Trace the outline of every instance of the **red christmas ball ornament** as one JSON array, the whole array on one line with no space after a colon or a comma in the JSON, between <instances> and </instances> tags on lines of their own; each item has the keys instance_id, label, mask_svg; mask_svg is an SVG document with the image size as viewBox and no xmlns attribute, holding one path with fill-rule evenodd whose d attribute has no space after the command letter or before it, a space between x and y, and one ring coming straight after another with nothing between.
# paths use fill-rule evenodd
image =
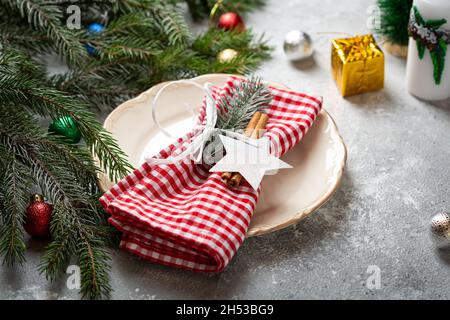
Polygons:
<instances>
[{"instance_id":1,"label":"red christmas ball ornament","mask_svg":"<svg viewBox=\"0 0 450 320\"><path fill-rule=\"evenodd\" d=\"M245 25L243 19L236 13L232 12L228 12L221 15L218 21L218 27L225 30L236 30L240 32L244 31L245 29Z\"/></svg>"},{"instance_id":2,"label":"red christmas ball ornament","mask_svg":"<svg viewBox=\"0 0 450 320\"><path fill-rule=\"evenodd\" d=\"M45 203L43 197L40 195L36 194L26 210L26 216L25 221L24 228L29 235L33 237L42 238L50 238L50 224L53 208L53 206L47 203Z\"/></svg>"}]
</instances>

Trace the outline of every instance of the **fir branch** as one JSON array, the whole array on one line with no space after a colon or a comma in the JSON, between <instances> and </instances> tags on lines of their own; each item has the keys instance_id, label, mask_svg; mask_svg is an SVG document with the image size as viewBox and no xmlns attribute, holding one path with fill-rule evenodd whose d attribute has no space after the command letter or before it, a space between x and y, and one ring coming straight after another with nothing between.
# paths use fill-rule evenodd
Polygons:
<instances>
[{"instance_id":1,"label":"fir branch","mask_svg":"<svg viewBox=\"0 0 450 320\"><path fill-rule=\"evenodd\" d=\"M93 116L77 104L69 103L68 98L52 89L42 87L32 76L33 72L29 72L27 77L19 77L14 73L25 67L18 56L10 55L0 55L0 104L2 108L0 123L0 167L7 167L6 174L2 176L1 200L2 234L0 238L0 252L8 264L24 261L23 231L22 227L25 210L25 199L31 183L39 185L42 191L55 206L52 214L51 231L53 239L41 261L40 270L50 279L54 279L66 266L71 256L77 255L82 271L82 294L90 297L107 296L110 290L108 275L108 257L104 247L110 237L104 233L105 215L98 207L97 169L87 149L81 145L77 146L63 143L60 137L47 135L37 124L27 111L55 117L70 112L83 125L90 126L100 140L92 143L107 143L103 146L114 156L120 156L121 151L112 149L105 132L99 128ZM86 259L86 252L92 252L90 259Z\"/></svg>"},{"instance_id":2,"label":"fir branch","mask_svg":"<svg viewBox=\"0 0 450 320\"><path fill-rule=\"evenodd\" d=\"M229 95L223 95L218 102L218 107L219 111L218 116L217 127L224 130L244 130L253 115L258 111L264 112L274 97L263 83L262 83L260 78L253 77L249 79L241 82L240 84L232 89Z\"/></svg>"},{"instance_id":3,"label":"fir branch","mask_svg":"<svg viewBox=\"0 0 450 320\"><path fill-rule=\"evenodd\" d=\"M222 0L216 12L216 17L223 13L233 11L231 12L236 12L241 15L245 15L257 9L262 7L266 4L266 0L248 0L244 1L240 0ZM187 4L191 15L194 20L197 21L208 18L210 15L211 11L218 1L216 0L184 0Z\"/></svg>"},{"instance_id":4,"label":"fir branch","mask_svg":"<svg viewBox=\"0 0 450 320\"><path fill-rule=\"evenodd\" d=\"M16 101L27 108L31 111L42 116L49 116L55 119L64 116L69 116L73 118L83 137L86 143L93 151L100 161L102 168L108 171L109 175L112 180L117 180L126 175L131 168L125 159L125 155L119 148L116 141L103 128L92 113L87 110L83 103L53 89L43 87L35 80L17 76L4 75L0 74L0 103L9 103L9 101Z\"/></svg>"},{"instance_id":5,"label":"fir branch","mask_svg":"<svg viewBox=\"0 0 450 320\"><path fill-rule=\"evenodd\" d=\"M4 75L13 76L20 74L27 77L32 77L36 79L43 80L43 76L44 68L42 64L37 61L30 58L22 54L19 51L10 49L0 53L0 74Z\"/></svg>"},{"instance_id":6,"label":"fir branch","mask_svg":"<svg viewBox=\"0 0 450 320\"><path fill-rule=\"evenodd\" d=\"M63 143L61 138L45 135L31 118L25 117L25 113L15 114L10 111L10 107L3 110L4 116L0 121L0 133L3 137L3 143L9 147L11 153L20 158L28 164L33 162L29 156L33 154L38 154L44 162L52 163L52 167L60 166L60 170L70 172L71 176L68 178L71 183L78 183L79 185L86 186L85 190L79 192L96 192L97 176L97 168L94 164L90 154L82 147L71 144ZM15 152L14 147L20 150Z\"/></svg>"},{"instance_id":7,"label":"fir branch","mask_svg":"<svg viewBox=\"0 0 450 320\"><path fill-rule=\"evenodd\" d=\"M47 278L54 279L57 274L62 271L76 246L75 252L79 259L80 267L82 271L82 294L88 294L91 298L108 294L110 289L108 278L108 272L109 268L107 264L108 258L101 239L96 238L99 220L102 216L98 214L92 216L92 211L96 211L95 207L91 202L89 196L85 195L78 185L73 183L74 179L71 172L64 172L63 164L58 162L57 157L53 156L52 161L42 159L44 155L35 153L31 146L22 146L17 154L23 162L30 166L33 179L49 197L52 202L57 204L53 213L51 230L55 240L49 246L41 262L40 270L45 273ZM18 148L18 142L9 136L9 140L6 144ZM44 164L51 163L51 168Z\"/></svg>"},{"instance_id":8,"label":"fir branch","mask_svg":"<svg viewBox=\"0 0 450 320\"><path fill-rule=\"evenodd\" d=\"M35 30L43 32L48 39L52 42L59 53L67 58L69 63L79 64L81 59L86 56L86 51L78 40L73 37L74 31L69 30L61 21L63 13L59 6L52 4L44 4L38 1L26 0L0 0L0 2L3 6L7 6L14 11L18 12L23 19L27 23Z\"/></svg>"},{"instance_id":9,"label":"fir branch","mask_svg":"<svg viewBox=\"0 0 450 320\"><path fill-rule=\"evenodd\" d=\"M160 52L155 42L147 39L143 39L139 37L134 37L131 35L121 38L117 38L109 42L107 41L102 42L102 43L94 41L89 41L89 45L93 45L99 54L101 58L107 58L108 60L119 59L125 58L130 59L140 60L142 62L146 60L159 54Z\"/></svg>"},{"instance_id":10,"label":"fir branch","mask_svg":"<svg viewBox=\"0 0 450 320\"><path fill-rule=\"evenodd\" d=\"M50 244L46 248L45 254L42 257L38 269L40 273L45 274L47 279L54 280L60 273L65 271L65 268L69 262L71 257L75 252L75 245L77 241L73 226L73 222L64 214L66 209L59 203L55 203L53 207L52 218L50 228L53 238Z\"/></svg>"},{"instance_id":11,"label":"fir branch","mask_svg":"<svg viewBox=\"0 0 450 320\"><path fill-rule=\"evenodd\" d=\"M16 263L23 263L25 260L24 253L26 249L24 241L24 232L23 227L26 205L27 196L30 184L27 178L27 169L13 156L4 155L3 161L10 158L9 164L6 166L5 175L2 180L4 184L3 188L4 192L2 202L2 222L0 240L0 253L4 258L3 262L8 265L12 265Z\"/></svg>"},{"instance_id":12,"label":"fir branch","mask_svg":"<svg viewBox=\"0 0 450 320\"><path fill-rule=\"evenodd\" d=\"M247 74L252 72L258 68L262 61L268 59L273 48L268 45L263 35L256 39L251 30L247 30L243 32L231 32L213 28L196 38L192 45L192 49L201 57L210 63L204 68L211 69L216 73L228 73ZM225 63L217 61L216 57L221 51L228 48L232 48L238 52L237 58Z\"/></svg>"},{"instance_id":13,"label":"fir branch","mask_svg":"<svg viewBox=\"0 0 450 320\"><path fill-rule=\"evenodd\" d=\"M102 229L95 220L91 220L88 216L83 215L83 208L68 211L62 208L56 206L54 215L52 219L52 232L63 227L64 229L57 233L55 240L48 246L46 253L41 260L39 270L46 275L48 279L53 280L59 273L63 271L73 253L77 256L79 265L81 270L81 294L90 298L108 297L111 290L108 273L110 269L109 263L110 259L106 248L105 235L100 236Z\"/></svg>"},{"instance_id":14,"label":"fir branch","mask_svg":"<svg viewBox=\"0 0 450 320\"><path fill-rule=\"evenodd\" d=\"M135 84L141 74L145 72L145 67L136 63L135 59L127 57L122 57L111 60L107 59L98 59L94 60L77 70L71 70L66 73L60 75L56 75L50 78L49 84L53 87L65 92L70 92L81 97L85 96L96 99L90 92L94 90L96 95L98 91L108 92L113 99L120 95L134 94L138 92L137 88L133 88L133 84ZM92 108L95 108L95 103L90 103Z\"/></svg>"},{"instance_id":15,"label":"fir branch","mask_svg":"<svg viewBox=\"0 0 450 320\"><path fill-rule=\"evenodd\" d=\"M151 32L155 29L153 21L148 18L144 12L139 12L135 13L131 13L126 15L120 16L109 23L108 26L104 32L105 35L112 35L133 33L134 34L138 34L141 32Z\"/></svg>"},{"instance_id":16,"label":"fir branch","mask_svg":"<svg viewBox=\"0 0 450 320\"><path fill-rule=\"evenodd\" d=\"M199 21L204 19L208 17L212 8L213 7L209 5L208 0L185 0L189 10L189 12L191 16L194 21Z\"/></svg>"},{"instance_id":17,"label":"fir branch","mask_svg":"<svg viewBox=\"0 0 450 320\"><path fill-rule=\"evenodd\" d=\"M27 143L31 145L35 145L39 150L38 152L48 152L51 154L57 154L65 165L66 169L74 173L75 181L85 186L96 186L97 182L97 175L98 169L93 162L91 154L83 148L72 144L64 143L64 137L56 137L46 136L45 138L31 139Z\"/></svg>"},{"instance_id":18,"label":"fir branch","mask_svg":"<svg viewBox=\"0 0 450 320\"><path fill-rule=\"evenodd\" d=\"M112 9L114 13L135 13L142 10L148 9L153 5L159 3L161 3L161 1L143 0L111 0L111 5L112 3L111 9Z\"/></svg>"},{"instance_id":19,"label":"fir branch","mask_svg":"<svg viewBox=\"0 0 450 320\"><path fill-rule=\"evenodd\" d=\"M4 47L19 47L23 49L31 52L40 53L47 53L52 51L53 47L52 43L47 36L38 31L34 30L30 30L29 26L23 25L18 25L12 24L7 21L2 21L0 24L0 41Z\"/></svg>"},{"instance_id":20,"label":"fir branch","mask_svg":"<svg viewBox=\"0 0 450 320\"><path fill-rule=\"evenodd\" d=\"M266 0L248 0L244 1L240 0L224 0L219 9L221 10L218 12L226 12L230 11L237 12L242 15L244 15L257 9L261 8L266 4ZM208 0L210 6L213 6L216 2L216 0Z\"/></svg>"},{"instance_id":21,"label":"fir branch","mask_svg":"<svg viewBox=\"0 0 450 320\"><path fill-rule=\"evenodd\" d=\"M81 292L83 296L87 295L92 299L100 296L103 297L108 297L110 293L111 289L109 282L110 258L108 252L105 248L105 243L83 231L81 234L81 241L77 247L77 255L79 260L81 272L82 282Z\"/></svg>"},{"instance_id":22,"label":"fir branch","mask_svg":"<svg viewBox=\"0 0 450 320\"><path fill-rule=\"evenodd\" d=\"M34 146L22 144L12 136L3 133L8 144L12 146L9 152L15 152L14 156L20 159L21 162L28 166L31 170L31 175L33 179L40 187L44 194L48 196L49 200L54 203L60 202L64 204L65 208L70 211L73 202L88 204L85 195L86 193L80 185L74 182L76 179L73 172L69 172L64 166L65 162L59 160L57 155L38 153Z\"/></svg>"},{"instance_id":23,"label":"fir branch","mask_svg":"<svg viewBox=\"0 0 450 320\"><path fill-rule=\"evenodd\" d=\"M408 26L411 8L412 8L413 0L378 0L378 5L381 11L381 28L376 32L386 37L390 41L396 44L403 45L407 45L409 40L408 30Z\"/></svg>"},{"instance_id":24,"label":"fir branch","mask_svg":"<svg viewBox=\"0 0 450 320\"><path fill-rule=\"evenodd\" d=\"M167 36L168 41L168 45L187 45L191 39L191 35L188 29L187 25L178 9L173 6L165 4L166 5L157 5L153 6L149 12L150 17L154 19L159 28L160 34Z\"/></svg>"},{"instance_id":25,"label":"fir branch","mask_svg":"<svg viewBox=\"0 0 450 320\"><path fill-rule=\"evenodd\" d=\"M182 0L80 0L75 3L83 9L82 25L97 21L100 15L107 11L110 19L103 33L91 34L83 30L69 30L65 25L65 10L72 0L0 0L0 123L0 221L1 225L0 252L7 263L22 262L24 249L22 226L28 191L31 184L39 185L48 200L54 205L51 226L52 239L41 261L40 269L49 279L53 279L64 270L71 257L77 256L82 272L82 294L92 298L108 296L111 289L108 278L109 258L106 245L117 240L117 232L107 225L107 215L98 204L99 190L96 179L98 169L91 157L92 152L101 162L101 169L109 173L112 180L120 179L131 169L117 143L102 127L90 109L111 108L124 99L133 96L159 82L216 72L245 73L255 69L268 56L270 49L262 38L258 40L250 30L240 33L211 29L196 37L189 31L181 13ZM66 144L63 137L48 135L33 116L56 119L62 116L71 116L82 133L85 144L72 145ZM68 62L68 72L48 77L41 55L56 52ZM226 48L233 48L239 52L238 58L226 63L217 62L217 53ZM235 1L231 0L223 3L242 3L243 7L235 8L241 14L260 0ZM96 57L87 57L85 47L88 43L97 49ZM202 4L209 8L213 1L202 0ZM191 9L202 10L200 6Z\"/></svg>"}]
</instances>

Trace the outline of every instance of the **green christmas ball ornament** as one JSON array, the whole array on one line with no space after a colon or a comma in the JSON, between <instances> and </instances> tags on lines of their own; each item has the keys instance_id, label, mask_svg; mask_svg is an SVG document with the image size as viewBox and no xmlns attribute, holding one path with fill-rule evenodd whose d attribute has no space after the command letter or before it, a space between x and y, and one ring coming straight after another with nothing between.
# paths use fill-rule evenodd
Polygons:
<instances>
[{"instance_id":1,"label":"green christmas ball ornament","mask_svg":"<svg viewBox=\"0 0 450 320\"><path fill-rule=\"evenodd\" d=\"M49 132L57 134L65 137L72 143L78 143L81 139L81 133L77 127L73 119L69 116L64 116L54 120L49 127Z\"/></svg>"}]
</instances>

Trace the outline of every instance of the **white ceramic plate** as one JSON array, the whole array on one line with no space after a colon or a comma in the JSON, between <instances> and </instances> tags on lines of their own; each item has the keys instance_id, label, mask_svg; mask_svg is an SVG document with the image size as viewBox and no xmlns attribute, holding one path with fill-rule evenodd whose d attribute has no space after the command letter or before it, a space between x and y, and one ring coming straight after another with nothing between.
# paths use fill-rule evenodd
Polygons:
<instances>
[{"instance_id":1,"label":"white ceramic plate","mask_svg":"<svg viewBox=\"0 0 450 320\"><path fill-rule=\"evenodd\" d=\"M264 177L262 184L262 193L256 208L247 236L259 235L275 231L296 223L306 217L325 203L336 189L341 179L346 161L346 147L331 116L323 109L315 122L301 142L285 155L282 159L293 166L293 169L282 170L277 175ZM105 121L103 126L117 139L120 146L129 157L131 164L136 167L142 164L145 154L154 154L172 142L162 134L153 123L151 115L151 101L162 84L158 84L137 97L124 103L111 112ZM158 118L165 128L181 137L190 130L193 124L192 113L188 112L187 104L199 107L204 93L199 89L189 84L179 83L167 88L159 98L157 114ZM193 80L201 84L209 82L219 86L224 85L229 75L221 74L212 74L198 77ZM100 174L100 186L107 191L112 185L105 174ZM280 84L268 83L271 85L287 88Z\"/></svg>"}]
</instances>

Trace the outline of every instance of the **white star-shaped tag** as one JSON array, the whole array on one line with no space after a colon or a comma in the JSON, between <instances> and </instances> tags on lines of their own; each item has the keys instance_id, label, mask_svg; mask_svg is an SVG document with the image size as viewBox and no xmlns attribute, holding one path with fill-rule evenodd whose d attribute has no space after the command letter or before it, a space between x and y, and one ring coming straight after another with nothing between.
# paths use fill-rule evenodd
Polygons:
<instances>
[{"instance_id":1,"label":"white star-shaped tag","mask_svg":"<svg viewBox=\"0 0 450 320\"><path fill-rule=\"evenodd\" d=\"M270 154L269 147L269 140L265 137L256 140L252 140L251 143L248 143L222 135L221 134L220 138L225 148L226 154L218 163L209 170L211 172L239 172L255 190L257 190L264 175L269 174L275 174L278 169L282 169L293 168L289 164Z\"/></svg>"}]
</instances>

